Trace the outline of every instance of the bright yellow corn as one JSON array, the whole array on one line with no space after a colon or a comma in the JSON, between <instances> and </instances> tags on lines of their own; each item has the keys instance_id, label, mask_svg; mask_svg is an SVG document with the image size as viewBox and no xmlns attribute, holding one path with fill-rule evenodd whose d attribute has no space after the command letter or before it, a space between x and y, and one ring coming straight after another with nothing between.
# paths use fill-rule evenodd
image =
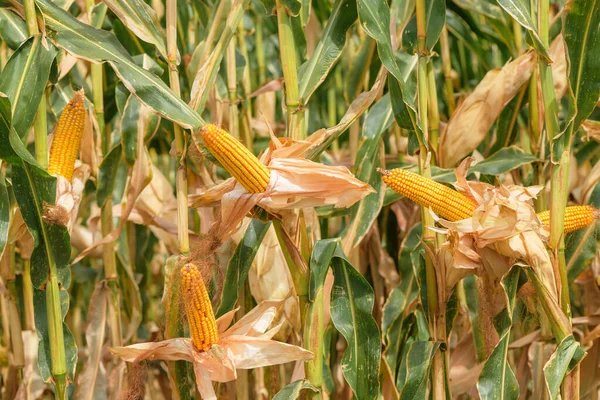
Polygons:
<instances>
[{"instance_id":1,"label":"bright yellow corn","mask_svg":"<svg viewBox=\"0 0 600 400\"><path fill-rule=\"evenodd\" d=\"M269 170L244 145L224 130L212 124L207 124L202 127L200 133L206 147L232 176L234 176L243 187L250 193L262 193L267 189L270 178Z\"/></svg>"},{"instance_id":2,"label":"bright yellow corn","mask_svg":"<svg viewBox=\"0 0 600 400\"><path fill-rule=\"evenodd\" d=\"M85 96L82 88L80 91L76 92L73 98L65 107L58 121L51 147L49 161L48 172L53 175L59 175L71 181L73 175L75 163L77 157L84 128L85 118L85 111L84 102Z\"/></svg>"},{"instance_id":3,"label":"bright yellow corn","mask_svg":"<svg viewBox=\"0 0 600 400\"><path fill-rule=\"evenodd\" d=\"M589 205L584 205L582 206L572 206L566 207L564 222L564 232L567 233L572 232L591 225L599 216L600 211ZM550 225L550 211L544 211L537 214L543 225Z\"/></svg>"},{"instance_id":4,"label":"bright yellow corn","mask_svg":"<svg viewBox=\"0 0 600 400\"><path fill-rule=\"evenodd\" d=\"M183 299L193 344L200 351L206 351L214 344L218 342L218 332L211 302L200 272L194 264L185 264L181 270L181 285L183 293Z\"/></svg>"},{"instance_id":5,"label":"bright yellow corn","mask_svg":"<svg viewBox=\"0 0 600 400\"><path fill-rule=\"evenodd\" d=\"M383 181L394 191L424 207L430 208L439 216L450 221L457 221L471 217L474 211L477 207L477 203L473 200L462 194L444 185L433 180L401 168L390 170L381 170L383 177Z\"/></svg>"}]
</instances>

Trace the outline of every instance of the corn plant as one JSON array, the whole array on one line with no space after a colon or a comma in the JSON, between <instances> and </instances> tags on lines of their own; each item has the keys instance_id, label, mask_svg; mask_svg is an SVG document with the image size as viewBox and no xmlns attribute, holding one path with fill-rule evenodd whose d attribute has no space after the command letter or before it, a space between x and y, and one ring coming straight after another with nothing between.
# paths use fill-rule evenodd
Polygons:
<instances>
[{"instance_id":1,"label":"corn plant","mask_svg":"<svg viewBox=\"0 0 600 400\"><path fill-rule=\"evenodd\" d=\"M0 398L14 399L234 399L597 399L600 395L600 260L598 243L600 202L600 4L595 0L252 0L2 0L0 10Z\"/></svg>"}]
</instances>

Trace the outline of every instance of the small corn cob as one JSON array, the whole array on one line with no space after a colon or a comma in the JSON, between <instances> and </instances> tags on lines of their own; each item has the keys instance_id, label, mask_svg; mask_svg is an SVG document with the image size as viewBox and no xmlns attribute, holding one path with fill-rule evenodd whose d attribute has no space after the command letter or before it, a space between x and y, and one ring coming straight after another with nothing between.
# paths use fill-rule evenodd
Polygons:
<instances>
[{"instance_id":1,"label":"small corn cob","mask_svg":"<svg viewBox=\"0 0 600 400\"><path fill-rule=\"evenodd\" d=\"M478 206L476 202L461 193L431 179L422 176L404 169L399 168L391 170L381 170L383 177L383 181L394 191L424 207L432 208L433 212L445 219L452 221L457 221L471 217Z\"/></svg>"},{"instance_id":2,"label":"small corn cob","mask_svg":"<svg viewBox=\"0 0 600 400\"><path fill-rule=\"evenodd\" d=\"M589 205L585 205L581 206L572 206L566 207L564 221L564 232L567 233L572 232L591 225L597 219L600 217L600 211ZM537 214L543 225L550 225L550 211L544 211Z\"/></svg>"},{"instance_id":3,"label":"small corn cob","mask_svg":"<svg viewBox=\"0 0 600 400\"><path fill-rule=\"evenodd\" d=\"M59 175L71 182L84 128L85 118L85 111L84 102L85 96L82 88L80 91L76 92L73 98L65 107L58 121L51 147L49 159L48 172L53 175Z\"/></svg>"},{"instance_id":4,"label":"small corn cob","mask_svg":"<svg viewBox=\"0 0 600 400\"><path fill-rule=\"evenodd\" d=\"M212 124L207 124L201 128L200 134L206 147L217 159L230 174L235 177L242 186L250 193L262 193L267 189L270 178L269 170L244 145L224 130Z\"/></svg>"},{"instance_id":5,"label":"small corn cob","mask_svg":"<svg viewBox=\"0 0 600 400\"><path fill-rule=\"evenodd\" d=\"M193 344L200 351L206 351L214 344L218 342L218 332L212 306L203 280L200 271L192 264L185 264L181 270L181 285L183 292L186 314L189 326Z\"/></svg>"}]
</instances>

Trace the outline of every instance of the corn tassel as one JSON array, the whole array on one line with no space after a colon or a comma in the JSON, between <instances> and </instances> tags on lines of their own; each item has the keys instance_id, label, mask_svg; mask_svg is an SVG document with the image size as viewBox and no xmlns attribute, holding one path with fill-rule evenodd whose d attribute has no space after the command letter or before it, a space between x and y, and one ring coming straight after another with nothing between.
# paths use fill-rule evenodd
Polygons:
<instances>
[{"instance_id":1,"label":"corn tassel","mask_svg":"<svg viewBox=\"0 0 600 400\"><path fill-rule=\"evenodd\" d=\"M181 268L181 284L183 292L183 299L193 344L200 351L206 351L214 344L218 342L218 332L212 306L203 280L200 271L192 264L187 264Z\"/></svg>"},{"instance_id":2,"label":"corn tassel","mask_svg":"<svg viewBox=\"0 0 600 400\"><path fill-rule=\"evenodd\" d=\"M383 177L383 181L392 189L396 192L422 206L430 208L439 216L450 221L457 221L471 217L478 205L475 201L460 193L444 185L433 180L401 168L390 170L381 170Z\"/></svg>"},{"instance_id":3,"label":"corn tassel","mask_svg":"<svg viewBox=\"0 0 600 400\"><path fill-rule=\"evenodd\" d=\"M581 206L570 206L565 208L564 231L566 233L572 232L591 225L597 219L600 217L600 211L589 205L583 205ZM550 211L544 211L537 214L540 220L543 225L550 225Z\"/></svg>"},{"instance_id":4,"label":"corn tassel","mask_svg":"<svg viewBox=\"0 0 600 400\"><path fill-rule=\"evenodd\" d=\"M85 95L82 88L80 91L76 92L73 98L65 107L58 121L51 147L49 159L48 172L53 175L62 176L71 182L77 157L84 128L85 120L85 110L84 103Z\"/></svg>"},{"instance_id":5,"label":"corn tassel","mask_svg":"<svg viewBox=\"0 0 600 400\"><path fill-rule=\"evenodd\" d=\"M207 124L201 128L200 135L206 147L232 176L234 176L243 187L250 193L262 193L267 189L270 178L269 170L244 145L224 130L212 124Z\"/></svg>"}]
</instances>

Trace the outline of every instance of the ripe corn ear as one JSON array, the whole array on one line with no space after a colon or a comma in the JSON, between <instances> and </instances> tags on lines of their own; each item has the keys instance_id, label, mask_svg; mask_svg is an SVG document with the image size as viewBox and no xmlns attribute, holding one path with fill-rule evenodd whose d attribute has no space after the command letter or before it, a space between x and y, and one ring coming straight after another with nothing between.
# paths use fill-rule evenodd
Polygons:
<instances>
[{"instance_id":1,"label":"ripe corn ear","mask_svg":"<svg viewBox=\"0 0 600 400\"><path fill-rule=\"evenodd\" d=\"M212 124L207 124L201 128L200 135L206 147L232 176L234 176L243 187L250 193L263 193L267 188L269 183L270 177L269 171L265 165L260 162L257 157L240 142L224 130Z\"/></svg>"},{"instance_id":2,"label":"ripe corn ear","mask_svg":"<svg viewBox=\"0 0 600 400\"><path fill-rule=\"evenodd\" d=\"M70 182L72 179L76 159L78 154L85 122L84 92L82 88L80 91L76 92L73 98L65 107L58 121L51 147L49 159L48 170L49 174L62 176Z\"/></svg>"},{"instance_id":3,"label":"ripe corn ear","mask_svg":"<svg viewBox=\"0 0 600 400\"><path fill-rule=\"evenodd\" d=\"M591 225L597 219L600 217L600 211L589 205L584 205L580 206L572 206L566 207L564 221L564 232L567 233L572 232ZM550 211L544 211L537 214L540 220L543 225L550 225Z\"/></svg>"},{"instance_id":4,"label":"ripe corn ear","mask_svg":"<svg viewBox=\"0 0 600 400\"><path fill-rule=\"evenodd\" d=\"M218 342L218 332L212 306L203 280L200 271L192 264L185 264L181 270L181 285L183 293L183 299L193 344L200 351L206 351L214 344Z\"/></svg>"},{"instance_id":5,"label":"ripe corn ear","mask_svg":"<svg viewBox=\"0 0 600 400\"><path fill-rule=\"evenodd\" d=\"M476 202L461 193L431 179L422 176L404 169L398 168L391 170L381 170L383 177L383 181L394 191L424 207L430 208L439 216L450 221L457 221L471 217L478 206Z\"/></svg>"}]
</instances>

